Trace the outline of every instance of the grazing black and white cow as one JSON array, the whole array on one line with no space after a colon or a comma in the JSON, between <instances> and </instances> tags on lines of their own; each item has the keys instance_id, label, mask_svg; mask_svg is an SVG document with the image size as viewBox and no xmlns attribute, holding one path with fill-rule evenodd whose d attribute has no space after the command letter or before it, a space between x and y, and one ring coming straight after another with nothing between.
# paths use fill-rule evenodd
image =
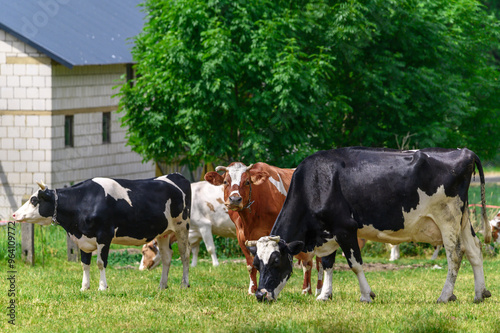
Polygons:
<instances>
[{"instance_id":1,"label":"grazing black and white cow","mask_svg":"<svg viewBox=\"0 0 500 333\"><path fill-rule=\"evenodd\" d=\"M492 295L485 287L481 245L471 226L468 216L468 188L476 166L479 171L485 241L490 243L491 231L485 222L484 175L480 161L476 154L467 149L454 150L435 148L401 152L395 150L354 147L319 152L307 158L297 167L292 179L287 198L272 230L271 235L246 244L255 256L255 265L260 271L260 280L256 296L258 300L275 300L292 273L292 256L300 251L313 252L323 258L326 274L323 289L317 300L326 300L332 296L332 269L336 250L340 247L344 253L349 265L358 278L361 292L361 301L369 302L375 297L364 275L357 237L379 242L398 244L402 242L427 242L433 245L444 244L448 263L448 275L438 302L455 301L454 286L464 252L472 265L475 281L475 302L479 302Z\"/></svg>"},{"instance_id":2,"label":"grazing black and white cow","mask_svg":"<svg viewBox=\"0 0 500 333\"><path fill-rule=\"evenodd\" d=\"M189 287L188 273L189 269L189 251L188 236L191 201L191 189L189 181L179 174L171 174L157 178L142 180L132 180L101 178L90 179L68 188L51 190L41 183L39 190L19 209L13 214L14 220L43 225L47 225L53 222L60 225L65 229L81 250L81 259L83 270L82 291L90 288L89 275L92 251L97 250L97 265L100 271L99 291L107 289L105 272L110 244L143 245L156 237L175 233L183 265L182 286ZM172 253L170 246L170 237L157 237L163 266L159 289L166 288Z\"/></svg>"}]
</instances>

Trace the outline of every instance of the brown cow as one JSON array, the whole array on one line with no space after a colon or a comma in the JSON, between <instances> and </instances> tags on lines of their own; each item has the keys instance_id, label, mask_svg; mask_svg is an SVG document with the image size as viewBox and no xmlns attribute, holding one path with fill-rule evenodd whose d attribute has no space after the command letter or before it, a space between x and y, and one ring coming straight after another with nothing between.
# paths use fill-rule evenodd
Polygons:
<instances>
[{"instance_id":1,"label":"brown cow","mask_svg":"<svg viewBox=\"0 0 500 333\"><path fill-rule=\"evenodd\" d=\"M253 265L253 257L245 245L246 240L253 240L269 234L285 200L294 169L282 169L261 162L247 166L240 162L233 162L228 167L218 166L215 171L209 172L205 176L205 180L214 185L224 185L224 198L230 217L235 224L238 242L245 256L250 277L249 294L254 294L257 288L256 269ZM311 279L312 259L303 257L299 254L297 258L302 261L304 276L303 293L311 293ZM318 289L322 287L322 281L318 281ZM225 171L222 177L217 171Z\"/></svg>"}]
</instances>

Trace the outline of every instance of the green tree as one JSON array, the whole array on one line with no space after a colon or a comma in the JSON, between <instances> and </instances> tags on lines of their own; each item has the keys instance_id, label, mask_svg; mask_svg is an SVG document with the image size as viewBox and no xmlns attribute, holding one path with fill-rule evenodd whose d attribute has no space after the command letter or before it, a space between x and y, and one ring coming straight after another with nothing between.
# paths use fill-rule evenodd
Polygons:
<instances>
[{"instance_id":1,"label":"green tree","mask_svg":"<svg viewBox=\"0 0 500 333\"><path fill-rule=\"evenodd\" d=\"M491 51L499 40L499 21L474 0L449 1L445 0L297 1L233 0L205 1L192 0L176 1L147 0L144 7L148 15L144 30L135 40L134 54L137 77L132 84L122 85L119 95L124 125L128 126L128 143L147 160L175 161L196 165L206 162L240 160L248 162L263 161L280 166L295 166L306 156L320 149L352 145L397 147L399 138L409 134L411 147L441 146L446 147L467 146L485 158L497 154L500 139L493 130L500 128L499 110L500 82Z\"/></svg>"}]
</instances>

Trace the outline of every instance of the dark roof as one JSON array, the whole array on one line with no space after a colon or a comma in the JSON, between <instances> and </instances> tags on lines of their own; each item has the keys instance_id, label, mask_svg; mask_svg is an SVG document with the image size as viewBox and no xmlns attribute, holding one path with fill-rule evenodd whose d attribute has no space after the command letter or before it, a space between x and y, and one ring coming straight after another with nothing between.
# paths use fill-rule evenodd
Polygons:
<instances>
[{"instance_id":1,"label":"dark roof","mask_svg":"<svg viewBox=\"0 0 500 333\"><path fill-rule=\"evenodd\" d=\"M146 15L142 7L137 6L142 0L45 0L41 1L27 0L0 0L0 28L13 35L58 62L70 68L81 65L98 65L128 63L133 63L131 49L133 45L131 38L135 36L141 32Z\"/></svg>"}]
</instances>

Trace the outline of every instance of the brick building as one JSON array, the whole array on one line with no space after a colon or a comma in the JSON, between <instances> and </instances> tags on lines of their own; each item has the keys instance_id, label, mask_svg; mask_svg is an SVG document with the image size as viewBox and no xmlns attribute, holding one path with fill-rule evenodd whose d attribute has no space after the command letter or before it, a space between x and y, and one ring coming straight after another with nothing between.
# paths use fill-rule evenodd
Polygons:
<instances>
[{"instance_id":1,"label":"brick building","mask_svg":"<svg viewBox=\"0 0 500 333\"><path fill-rule=\"evenodd\" d=\"M97 176L135 179L155 176L155 164L141 162L141 157L126 146L126 129L120 126L117 110L118 99L112 96L118 92L114 87L122 83L125 77L130 77L132 60L130 39L141 31L145 15L138 6L139 0L91 0L87 1L63 0L19 1L0 0L0 219L8 219L12 211L18 208L24 195L34 193L36 181L42 180L52 188L58 188Z\"/></svg>"}]
</instances>

